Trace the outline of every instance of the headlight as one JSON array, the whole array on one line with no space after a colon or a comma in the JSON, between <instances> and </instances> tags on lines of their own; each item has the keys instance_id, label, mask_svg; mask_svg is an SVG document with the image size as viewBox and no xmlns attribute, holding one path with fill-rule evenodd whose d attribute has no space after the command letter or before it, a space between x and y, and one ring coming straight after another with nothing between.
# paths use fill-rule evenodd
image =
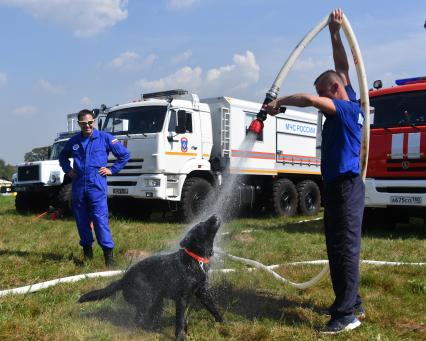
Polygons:
<instances>
[{"instance_id":1,"label":"headlight","mask_svg":"<svg viewBox=\"0 0 426 341\"><path fill-rule=\"evenodd\" d=\"M159 187L161 183L161 180L159 179L145 179L144 182L146 187Z\"/></svg>"},{"instance_id":2,"label":"headlight","mask_svg":"<svg viewBox=\"0 0 426 341\"><path fill-rule=\"evenodd\" d=\"M51 172L49 179L49 183L59 183L60 181L60 172Z\"/></svg>"}]
</instances>

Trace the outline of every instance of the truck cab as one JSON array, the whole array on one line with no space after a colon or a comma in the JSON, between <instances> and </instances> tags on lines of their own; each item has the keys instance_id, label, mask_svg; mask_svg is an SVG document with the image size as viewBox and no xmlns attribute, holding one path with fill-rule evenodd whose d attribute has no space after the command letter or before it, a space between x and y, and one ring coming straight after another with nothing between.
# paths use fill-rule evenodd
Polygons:
<instances>
[{"instance_id":1,"label":"truck cab","mask_svg":"<svg viewBox=\"0 0 426 341\"><path fill-rule=\"evenodd\" d=\"M400 218L405 218L411 215L417 215L424 216L424 209L426 205L426 76L406 79L396 80L396 87L382 88L376 84L376 89L369 92L372 111L369 158L368 163L366 185L366 199L365 203L367 208L392 208L392 214Z\"/></svg>"},{"instance_id":2,"label":"truck cab","mask_svg":"<svg viewBox=\"0 0 426 341\"><path fill-rule=\"evenodd\" d=\"M17 192L15 200L15 206L17 211L38 211L47 210L50 205L55 205L59 196L64 196L64 174L59 164L59 155L63 148L66 142L70 137L69 132L58 136L58 137L49 149L49 156L48 160L43 160L24 163L17 165L17 173L13 178L12 191Z\"/></svg>"},{"instance_id":3,"label":"truck cab","mask_svg":"<svg viewBox=\"0 0 426 341\"><path fill-rule=\"evenodd\" d=\"M103 131L109 132L118 138L127 148L131 154L131 158L124 168L117 175L108 177L108 196L128 198L147 199L152 203L158 200L176 202L181 200L182 187L188 174L195 171L202 172L211 172L209 160L212 146L212 129L210 115L208 106L199 102L198 95L189 95L183 90L174 90L158 93L144 94L142 100L112 107L108 109L103 127ZM109 166L115 161L113 156L109 161ZM145 201L144 206L147 211L149 204Z\"/></svg>"}]
</instances>

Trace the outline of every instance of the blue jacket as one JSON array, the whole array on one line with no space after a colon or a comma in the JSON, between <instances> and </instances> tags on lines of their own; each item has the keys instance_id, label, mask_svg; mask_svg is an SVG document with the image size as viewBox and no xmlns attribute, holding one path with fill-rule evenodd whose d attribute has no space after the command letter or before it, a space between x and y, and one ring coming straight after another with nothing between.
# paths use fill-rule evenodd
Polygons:
<instances>
[{"instance_id":1,"label":"blue jacket","mask_svg":"<svg viewBox=\"0 0 426 341\"><path fill-rule=\"evenodd\" d=\"M326 115L326 120L323 127L321 153L321 171L325 182L330 182L342 176L351 175L356 175L360 173L360 153L364 118L364 114L359 104L356 99L356 94L351 86L346 86L345 89L349 97L349 101L333 99L336 109L336 115Z\"/></svg>"},{"instance_id":2,"label":"blue jacket","mask_svg":"<svg viewBox=\"0 0 426 341\"><path fill-rule=\"evenodd\" d=\"M127 150L115 137L108 133L100 131L94 129L92 134L89 139L85 150L82 145L83 135L79 132L68 140L59 157L59 162L62 169L67 174L72 168L77 174L73 179L73 194L77 194L76 192L88 190L101 190L106 192L107 188L106 176L102 176L98 172L101 167L106 167L110 151L117 159L110 168L113 175L117 173L123 168L130 158L130 154ZM69 158L73 158L73 167L71 167Z\"/></svg>"}]
</instances>

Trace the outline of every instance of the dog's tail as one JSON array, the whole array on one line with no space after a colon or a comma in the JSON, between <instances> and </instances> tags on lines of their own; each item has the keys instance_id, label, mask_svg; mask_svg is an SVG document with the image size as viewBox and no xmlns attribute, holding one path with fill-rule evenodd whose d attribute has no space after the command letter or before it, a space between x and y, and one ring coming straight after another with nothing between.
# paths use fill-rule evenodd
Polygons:
<instances>
[{"instance_id":1,"label":"dog's tail","mask_svg":"<svg viewBox=\"0 0 426 341\"><path fill-rule=\"evenodd\" d=\"M121 290L121 280L113 282L106 287L102 289L91 291L81 296L78 301L80 303L91 301L101 300L111 296L115 294L117 291Z\"/></svg>"}]
</instances>

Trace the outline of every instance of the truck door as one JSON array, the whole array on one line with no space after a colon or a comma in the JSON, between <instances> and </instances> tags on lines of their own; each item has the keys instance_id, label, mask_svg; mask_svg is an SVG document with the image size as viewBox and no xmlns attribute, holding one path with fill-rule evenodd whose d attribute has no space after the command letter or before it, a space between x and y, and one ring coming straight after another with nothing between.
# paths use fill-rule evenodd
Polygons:
<instances>
[{"instance_id":1,"label":"truck door","mask_svg":"<svg viewBox=\"0 0 426 341\"><path fill-rule=\"evenodd\" d=\"M171 109L169 122L167 143L165 148L165 152L168 161L166 168L172 172L179 173L181 170L190 159L201 158L202 149L201 146L201 129L199 116L199 112L193 111L188 109L184 110Z\"/></svg>"}]
</instances>

